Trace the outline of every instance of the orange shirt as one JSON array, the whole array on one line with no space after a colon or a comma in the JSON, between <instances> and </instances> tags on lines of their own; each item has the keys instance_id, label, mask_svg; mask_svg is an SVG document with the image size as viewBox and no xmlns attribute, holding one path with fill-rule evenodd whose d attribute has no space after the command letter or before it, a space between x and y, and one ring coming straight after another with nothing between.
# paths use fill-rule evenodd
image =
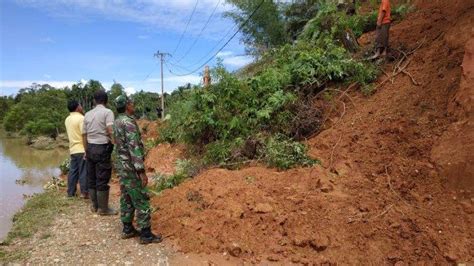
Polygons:
<instances>
[{"instance_id":1,"label":"orange shirt","mask_svg":"<svg viewBox=\"0 0 474 266\"><path fill-rule=\"evenodd\" d=\"M379 11L379 16L381 16L382 12L385 11L385 15L382 19L382 24L392 23L391 22L391 14L390 1L388 0L382 0Z\"/></svg>"}]
</instances>

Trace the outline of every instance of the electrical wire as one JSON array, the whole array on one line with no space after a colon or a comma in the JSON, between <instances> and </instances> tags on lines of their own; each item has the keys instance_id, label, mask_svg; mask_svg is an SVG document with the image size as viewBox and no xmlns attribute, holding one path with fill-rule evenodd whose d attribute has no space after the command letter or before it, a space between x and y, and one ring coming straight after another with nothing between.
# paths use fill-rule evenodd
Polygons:
<instances>
[{"instance_id":1,"label":"electrical wire","mask_svg":"<svg viewBox=\"0 0 474 266\"><path fill-rule=\"evenodd\" d=\"M202 35L204 31L207 27L212 18L216 11L221 1L222 0L219 0L215 6L211 14L208 18L206 22L201 30L194 40L190 47L187 50L176 62L177 63L181 62L181 60L187 56L191 50L196 44L199 39Z\"/></svg>"},{"instance_id":2,"label":"electrical wire","mask_svg":"<svg viewBox=\"0 0 474 266\"><path fill-rule=\"evenodd\" d=\"M199 2L199 0L196 0L196 2L193 9L190 17L186 24L185 29L182 33L181 35L178 43L174 49L172 53L173 55L179 47L186 32L193 17L195 13L197 6Z\"/></svg>"},{"instance_id":3,"label":"electrical wire","mask_svg":"<svg viewBox=\"0 0 474 266\"><path fill-rule=\"evenodd\" d=\"M218 53L222 51L230 42L242 29L250 20L261 7L265 1L266 0L262 0L257 7L250 15L245 21L239 28L215 54L210 58L194 70L184 74L173 74L177 76L184 76L192 74L198 71L204 66L208 63L215 57L216 57Z\"/></svg>"},{"instance_id":4,"label":"electrical wire","mask_svg":"<svg viewBox=\"0 0 474 266\"><path fill-rule=\"evenodd\" d=\"M154 69L153 67L152 72L151 70L147 76L146 74L146 77L142 80L145 81L146 81L157 68L158 68L159 64L155 64Z\"/></svg>"}]
</instances>

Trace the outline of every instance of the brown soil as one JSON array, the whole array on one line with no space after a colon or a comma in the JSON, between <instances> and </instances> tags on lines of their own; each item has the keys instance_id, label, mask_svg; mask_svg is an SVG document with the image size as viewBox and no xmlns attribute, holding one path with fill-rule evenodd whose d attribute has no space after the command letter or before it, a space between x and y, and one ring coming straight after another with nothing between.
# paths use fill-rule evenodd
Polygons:
<instances>
[{"instance_id":1,"label":"brown soil","mask_svg":"<svg viewBox=\"0 0 474 266\"><path fill-rule=\"evenodd\" d=\"M148 172L156 172L168 175L174 173L175 169L175 164L176 160L183 157L184 147L177 145L172 145L167 143L159 144L148 152L145 162L145 166Z\"/></svg>"},{"instance_id":2,"label":"brown soil","mask_svg":"<svg viewBox=\"0 0 474 266\"><path fill-rule=\"evenodd\" d=\"M150 121L145 119L141 119L137 121L137 123L141 130L143 140L153 139L157 139L159 135L158 129L160 124L160 121Z\"/></svg>"},{"instance_id":3,"label":"brown soil","mask_svg":"<svg viewBox=\"0 0 474 266\"><path fill-rule=\"evenodd\" d=\"M462 154L459 158L466 165L472 164L472 147L463 142L452 142L444 135L450 127L465 120L472 121L472 112L457 114L455 110L462 108L472 110L472 90L471 79L461 82L464 47L471 35L474 13L474 2L468 0L444 1L419 1L417 10L391 29L392 47L415 48L425 38L425 44L411 56L412 60L407 70L421 85L415 86L407 75L400 75L380 88L372 97L366 98L356 92L350 93L351 100L346 99L347 110L342 118L335 117L333 125L307 142L311 154L324 162L322 166L280 172L262 167L253 167L236 171L210 169L191 180L153 199L153 205L160 208L153 216L154 227L176 242L183 252L221 252L253 262L273 261L300 263L382 264L447 263L474 261L474 219L473 198L461 198L442 172L442 162L432 160L432 151L438 143L453 145L452 150ZM468 179L473 180L472 166L463 170ZM464 196L471 195L474 188L466 186L462 190ZM461 130L472 139L472 127ZM453 101L466 103L460 107L452 104ZM449 153L438 155L446 160ZM390 72L394 65L384 67Z\"/></svg>"}]
</instances>

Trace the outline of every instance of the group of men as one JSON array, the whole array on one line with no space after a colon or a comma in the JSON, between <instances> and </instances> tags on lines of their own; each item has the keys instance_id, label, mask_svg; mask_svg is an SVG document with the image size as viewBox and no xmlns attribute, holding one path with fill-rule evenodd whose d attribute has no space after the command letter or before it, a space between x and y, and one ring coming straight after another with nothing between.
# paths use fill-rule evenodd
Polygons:
<instances>
[{"instance_id":1,"label":"group of men","mask_svg":"<svg viewBox=\"0 0 474 266\"><path fill-rule=\"evenodd\" d=\"M123 224L122 239L140 236L139 242L144 244L161 242L161 236L151 233L151 209L146 187L148 182L144 165L144 149L139 128L133 117L135 111L133 102L125 94L115 98L115 105L118 115L114 121L114 113L106 107L108 102L108 94L103 90L98 90L94 95L95 107L84 115L82 106L75 100L68 101L68 107L70 114L65 121L66 130L68 135L71 160L68 181L67 193L70 198L76 196L76 187L79 182L81 198L90 198L91 204L91 211L100 215L116 215L117 211L109 207L109 195L110 188L109 183L112 173L112 165L111 158L115 148L115 157L114 164L117 175L120 180L121 195L120 200L120 216ZM140 231L136 230L133 224L135 213L137 213L137 224Z\"/></svg>"}]
</instances>

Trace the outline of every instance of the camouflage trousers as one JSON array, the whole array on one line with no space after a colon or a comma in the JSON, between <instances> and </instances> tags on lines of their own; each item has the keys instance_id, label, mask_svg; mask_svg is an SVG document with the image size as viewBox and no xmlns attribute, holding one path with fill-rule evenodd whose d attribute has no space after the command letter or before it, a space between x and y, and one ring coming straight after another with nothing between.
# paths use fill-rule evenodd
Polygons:
<instances>
[{"instance_id":1,"label":"camouflage trousers","mask_svg":"<svg viewBox=\"0 0 474 266\"><path fill-rule=\"evenodd\" d=\"M120 204L121 218L122 223L132 223L136 212L136 218L137 224L139 229L147 228L151 226L150 222L151 216L151 209L149 201L149 196L146 189L142 186L141 181L136 173L119 173L120 178L121 190Z\"/></svg>"}]
</instances>

